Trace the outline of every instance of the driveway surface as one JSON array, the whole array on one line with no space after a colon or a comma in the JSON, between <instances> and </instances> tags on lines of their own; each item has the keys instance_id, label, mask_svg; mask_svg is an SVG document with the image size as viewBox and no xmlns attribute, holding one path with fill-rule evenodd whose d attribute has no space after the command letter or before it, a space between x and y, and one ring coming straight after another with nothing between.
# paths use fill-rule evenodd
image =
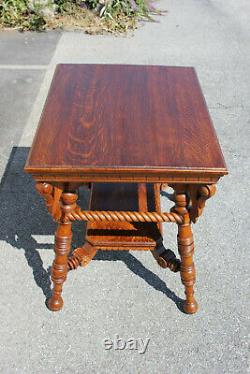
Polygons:
<instances>
[{"instance_id":1,"label":"driveway surface","mask_svg":"<svg viewBox=\"0 0 250 374\"><path fill-rule=\"evenodd\" d=\"M185 1L167 0L158 4L169 12L157 18L158 23L146 23L130 36L91 36L78 32L19 33L15 32L0 32L0 170L2 177L0 188L0 249L1 257L0 290L1 299L0 308L1 323L0 342L0 372L5 374L14 373L97 373L196 374L247 373L249 369L249 221L250 201L249 197L250 85L250 25L249 21L250 5L248 0L189 0ZM180 301L185 295L178 275L159 268L150 253L128 252L99 253L88 267L70 273L64 288L64 309L57 313L50 312L43 303L50 292L50 267L53 260L53 234L55 227L40 198L36 193L32 179L23 173L23 168L49 87L56 63L120 63L195 66L223 150L230 174L219 182L217 195L208 202L203 215L194 227L196 246L195 260L197 269L196 296L200 306L198 313L192 316L183 314L179 309ZM171 225L165 225L164 238L166 246L176 250L175 240L176 230ZM81 223L75 226L74 248L80 243L83 236ZM137 342L137 350L119 349L130 338ZM171 205L163 192L161 203L164 210ZM109 349L105 349L104 339L115 344ZM141 347L141 341L149 342L143 354ZM87 196L82 190L81 196L86 202Z\"/></svg>"}]
</instances>

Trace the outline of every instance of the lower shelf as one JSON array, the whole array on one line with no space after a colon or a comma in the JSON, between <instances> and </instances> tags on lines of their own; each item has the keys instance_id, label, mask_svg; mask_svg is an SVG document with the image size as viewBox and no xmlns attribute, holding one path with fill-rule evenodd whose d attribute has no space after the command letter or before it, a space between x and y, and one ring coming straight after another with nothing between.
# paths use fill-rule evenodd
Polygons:
<instances>
[{"instance_id":1,"label":"lower shelf","mask_svg":"<svg viewBox=\"0 0 250 374\"><path fill-rule=\"evenodd\" d=\"M155 249L156 241L160 239L162 235L162 228L160 223L149 223L111 222L88 222L87 229L86 240L98 250L151 250ZM90 210L94 210L140 211L155 211L160 212L160 185L156 184L116 183L97 183L92 185L91 189Z\"/></svg>"}]
</instances>

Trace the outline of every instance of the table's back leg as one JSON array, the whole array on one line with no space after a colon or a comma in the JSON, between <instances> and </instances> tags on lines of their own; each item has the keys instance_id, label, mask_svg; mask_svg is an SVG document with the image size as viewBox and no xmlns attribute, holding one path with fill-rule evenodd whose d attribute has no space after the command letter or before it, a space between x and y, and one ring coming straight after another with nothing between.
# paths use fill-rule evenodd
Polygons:
<instances>
[{"instance_id":1,"label":"table's back leg","mask_svg":"<svg viewBox=\"0 0 250 374\"><path fill-rule=\"evenodd\" d=\"M48 308L53 311L58 311L63 307L62 290L63 283L65 282L67 276L68 266L68 257L70 250L71 246L72 234L72 223L64 220L64 213L59 221L55 236L55 244L54 248L55 254L55 258L52 266L51 277L54 285L53 292L51 297L47 303ZM63 213L69 212L74 208L77 197L76 193L62 193L62 204L61 208Z\"/></svg>"},{"instance_id":2,"label":"table's back leg","mask_svg":"<svg viewBox=\"0 0 250 374\"><path fill-rule=\"evenodd\" d=\"M182 283L184 284L186 297L183 308L185 312L191 314L196 312L198 308L198 305L194 297L195 270L194 261L193 263L194 244L192 231L190 218L188 210L188 201L185 186L179 185L175 185L175 198L176 204L174 208L176 212L184 216L184 221L182 224L178 224L178 236L177 234L178 249L181 259L181 263L180 270Z\"/></svg>"},{"instance_id":3,"label":"table's back leg","mask_svg":"<svg viewBox=\"0 0 250 374\"><path fill-rule=\"evenodd\" d=\"M152 237L154 237L156 241L156 248L153 250L151 252L153 256L156 260L159 265L160 266L165 269L165 268L169 268L170 270L174 272L178 272L180 269L180 260L176 258L175 253L169 249L167 249L164 247L162 235L162 230L161 226L158 226L158 229L154 231L156 233L152 233ZM160 192L162 189L167 187L167 185L160 184L155 182L154 187L154 200L155 205L153 210L156 210L157 212L161 212L160 196ZM147 210L147 206L146 205L145 210Z\"/></svg>"}]
</instances>

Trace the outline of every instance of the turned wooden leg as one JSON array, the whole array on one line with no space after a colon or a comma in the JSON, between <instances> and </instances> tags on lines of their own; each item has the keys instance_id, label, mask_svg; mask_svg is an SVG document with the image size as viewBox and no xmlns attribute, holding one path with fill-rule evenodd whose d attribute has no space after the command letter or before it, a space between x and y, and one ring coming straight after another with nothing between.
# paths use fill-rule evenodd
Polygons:
<instances>
[{"instance_id":1,"label":"turned wooden leg","mask_svg":"<svg viewBox=\"0 0 250 374\"><path fill-rule=\"evenodd\" d=\"M47 304L49 309L53 311L59 311L63 306L63 300L61 295L63 283L65 282L67 275L67 265L68 255L70 251L71 245L72 234L71 229L71 223L59 223L57 230L55 234L55 245L54 249L55 253L55 259L52 266L51 274L51 278L54 284L54 287L52 297L48 300Z\"/></svg>"},{"instance_id":2,"label":"turned wooden leg","mask_svg":"<svg viewBox=\"0 0 250 374\"><path fill-rule=\"evenodd\" d=\"M195 268L193 260L194 246L193 237L191 228L191 224L184 225L179 225L178 230L178 235L177 239L178 243L178 249L181 259L181 263L180 270L182 283L184 284L185 288L186 300L184 304L183 308L186 313L194 313L198 310L198 305L194 297L194 289L193 289L195 281Z\"/></svg>"},{"instance_id":3,"label":"turned wooden leg","mask_svg":"<svg viewBox=\"0 0 250 374\"><path fill-rule=\"evenodd\" d=\"M185 190L185 186L177 186L176 189L175 199L176 201L175 211L183 215L184 219L183 224L178 224L178 234L177 238L178 246L178 250L181 258L181 262L180 271L182 283L184 284L185 288L186 299L183 306L184 311L189 314L195 313L198 309L198 305L194 297L195 270L194 261L193 263L194 244L192 231L189 213L187 209L188 205L187 196Z\"/></svg>"},{"instance_id":4,"label":"turned wooden leg","mask_svg":"<svg viewBox=\"0 0 250 374\"><path fill-rule=\"evenodd\" d=\"M72 211L74 209L76 200L77 200L77 195L73 193L63 193L62 196L62 206L61 204L62 215L55 234L55 244L54 248L55 254L55 258L52 266L51 277L54 285L53 292L51 297L47 303L48 308L53 311L58 311L63 307L62 290L63 283L65 282L67 276L68 266L68 255L70 251L71 246L72 234L72 222L65 220L64 213Z\"/></svg>"}]
</instances>

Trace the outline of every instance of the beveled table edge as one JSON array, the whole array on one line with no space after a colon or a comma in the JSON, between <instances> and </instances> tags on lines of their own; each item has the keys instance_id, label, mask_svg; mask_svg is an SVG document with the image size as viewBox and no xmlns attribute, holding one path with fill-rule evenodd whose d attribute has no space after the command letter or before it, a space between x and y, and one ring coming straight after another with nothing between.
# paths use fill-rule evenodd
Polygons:
<instances>
[{"instance_id":1,"label":"beveled table edge","mask_svg":"<svg viewBox=\"0 0 250 374\"><path fill-rule=\"evenodd\" d=\"M29 174L31 174L36 181L75 182L138 182L165 183L169 182L176 183L215 183L223 176L228 174L228 170L225 168L213 168L209 169L199 168L194 169L182 168L164 168L154 167L136 168L127 167L87 168L79 168L75 167L69 168L37 168L25 166L24 171Z\"/></svg>"}]
</instances>

